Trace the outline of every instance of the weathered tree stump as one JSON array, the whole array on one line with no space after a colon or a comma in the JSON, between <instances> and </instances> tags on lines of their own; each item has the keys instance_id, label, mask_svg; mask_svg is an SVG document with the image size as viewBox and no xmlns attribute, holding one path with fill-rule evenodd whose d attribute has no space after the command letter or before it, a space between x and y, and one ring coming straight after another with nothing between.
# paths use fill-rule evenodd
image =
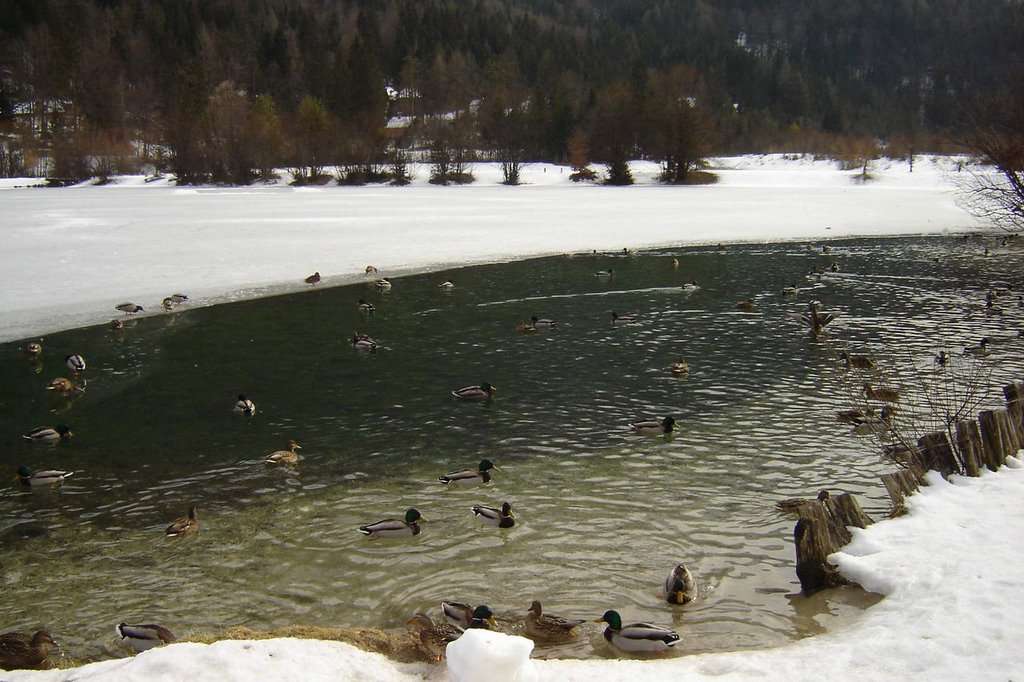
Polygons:
<instances>
[{"instance_id":1,"label":"weathered tree stump","mask_svg":"<svg viewBox=\"0 0 1024 682\"><path fill-rule=\"evenodd\" d=\"M997 410L984 410L979 412L978 419L981 436L984 445L985 463L990 470L996 471L1005 463L1006 453L1006 448L1003 442L1003 434L998 423Z\"/></svg>"},{"instance_id":2,"label":"weathered tree stump","mask_svg":"<svg viewBox=\"0 0 1024 682\"><path fill-rule=\"evenodd\" d=\"M923 455L926 469L933 469L941 473L944 478L954 473L960 473L960 467L948 438L945 432L934 432L925 434L918 439L918 449Z\"/></svg>"},{"instance_id":3,"label":"weathered tree stump","mask_svg":"<svg viewBox=\"0 0 1024 682\"><path fill-rule=\"evenodd\" d=\"M804 593L811 593L824 588L849 584L827 560L828 556L839 550L852 539L848 526L865 527L874 521L862 509L854 497L847 493L831 497L823 490L816 501L808 501L798 506L799 519L794 530L797 559L797 575Z\"/></svg>"},{"instance_id":4,"label":"weathered tree stump","mask_svg":"<svg viewBox=\"0 0 1024 682\"><path fill-rule=\"evenodd\" d=\"M961 421L956 423L956 435L957 449L966 474L972 477L980 476L980 470L984 463L983 444L978 424L975 420Z\"/></svg>"},{"instance_id":5,"label":"weathered tree stump","mask_svg":"<svg viewBox=\"0 0 1024 682\"><path fill-rule=\"evenodd\" d=\"M911 469L904 469L893 473L883 475L881 479L893 503L889 516L894 517L906 513L905 498L920 488L922 481Z\"/></svg>"},{"instance_id":6,"label":"weathered tree stump","mask_svg":"<svg viewBox=\"0 0 1024 682\"><path fill-rule=\"evenodd\" d=\"M1017 380L1003 387L1003 391L1012 426L1016 431L1018 442L1024 442L1024 381Z\"/></svg>"}]
</instances>

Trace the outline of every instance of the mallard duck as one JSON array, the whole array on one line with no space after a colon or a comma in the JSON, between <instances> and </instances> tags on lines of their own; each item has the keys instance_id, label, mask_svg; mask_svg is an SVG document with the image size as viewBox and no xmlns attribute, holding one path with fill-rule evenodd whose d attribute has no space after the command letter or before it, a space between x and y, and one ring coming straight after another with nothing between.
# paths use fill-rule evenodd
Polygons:
<instances>
[{"instance_id":1,"label":"mallard duck","mask_svg":"<svg viewBox=\"0 0 1024 682\"><path fill-rule=\"evenodd\" d=\"M637 315L631 314L620 314L614 311L611 313L612 319L612 324L620 326L625 325L632 324L638 321Z\"/></svg>"},{"instance_id":2,"label":"mallard duck","mask_svg":"<svg viewBox=\"0 0 1024 682\"><path fill-rule=\"evenodd\" d=\"M529 638L545 641L562 641L572 638L574 628L587 621L583 619L569 619L554 615L543 614L541 602L533 600L524 621L524 632Z\"/></svg>"},{"instance_id":3,"label":"mallard duck","mask_svg":"<svg viewBox=\"0 0 1024 682\"><path fill-rule=\"evenodd\" d=\"M367 265L364 271L365 275L369 276L373 276L378 274L378 268L372 265Z\"/></svg>"},{"instance_id":4,"label":"mallard duck","mask_svg":"<svg viewBox=\"0 0 1024 682\"><path fill-rule=\"evenodd\" d=\"M49 656L49 646L58 646L56 642L46 630L40 630L31 636L20 633L7 633L0 636L0 669L4 670L41 669Z\"/></svg>"},{"instance_id":5,"label":"mallard duck","mask_svg":"<svg viewBox=\"0 0 1024 682\"><path fill-rule=\"evenodd\" d=\"M949 356L945 350L941 350L938 354L936 354L933 360L934 364L938 366L945 366L948 364Z\"/></svg>"},{"instance_id":6,"label":"mallard duck","mask_svg":"<svg viewBox=\"0 0 1024 682\"><path fill-rule=\"evenodd\" d=\"M491 480L490 469L501 470L488 459L482 459L478 469L463 469L439 476L438 480L446 485L461 486L471 486L486 483Z\"/></svg>"},{"instance_id":7,"label":"mallard duck","mask_svg":"<svg viewBox=\"0 0 1024 682\"><path fill-rule=\"evenodd\" d=\"M188 300L189 297L187 295L180 293L175 293L168 297L175 305L183 303Z\"/></svg>"},{"instance_id":8,"label":"mallard duck","mask_svg":"<svg viewBox=\"0 0 1024 682\"><path fill-rule=\"evenodd\" d=\"M452 391L452 395L456 398L462 400L467 400L484 401L493 399L493 393L498 390L488 382L484 382L477 386L468 386Z\"/></svg>"},{"instance_id":9,"label":"mallard duck","mask_svg":"<svg viewBox=\"0 0 1024 682\"><path fill-rule=\"evenodd\" d=\"M169 537L173 537L183 535L195 531L199 529L199 522L197 516L197 509L196 505L191 505L186 516L174 520L166 529L165 534Z\"/></svg>"},{"instance_id":10,"label":"mallard duck","mask_svg":"<svg viewBox=\"0 0 1024 682\"><path fill-rule=\"evenodd\" d=\"M964 354L979 357L985 356L989 354L988 346L989 342L989 337L983 337L978 344L965 347L964 350Z\"/></svg>"},{"instance_id":11,"label":"mallard duck","mask_svg":"<svg viewBox=\"0 0 1024 682\"><path fill-rule=\"evenodd\" d=\"M265 458L265 462L269 465L293 465L298 463L299 457L297 450L302 448L295 440L290 440L288 444L288 449L275 451L271 453Z\"/></svg>"},{"instance_id":12,"label":"mallard duck","mask_svg":"<svg viewBox=\"0 0 1024 682\"><path fill-rule=\"evenodd\" d=\"M864 390L866 397L870 400L874 400L884 402L899 402L899 393L896 389L882 388L875 388L869 383L864 383Z\"/></svg>"},{"instance_id":13,"label":"mallard duck","mask_svg":"<svg viewBox=\"0 0 1024 682\"><path fill-rule=\"evenodd\" d=\"M611 279L614 275L614 271L612 267L607 270L603 270L593 273L596 278L603 279Z\"/></svg>"},{"instance_id":14,"label":"mallard duck","mask_svg":"<svg viewBox=\"0 0 1024 682\"><path fill-rule=\"evenodd\" d=\"M533 324L529 324L522 320L517 323L516 328L517 332L524 333L533 333L537 331L537 327Z\"/></svg>"},{"instance_id":15,"label":"mallard duck","mask_svg":"<svg viewBox=\"0 0 1024 682\"><path fill-rule=\"evenodd\" d=\"M872 358L866 355L854 354L850 354L844 350L840 354L840 358L847 369L853 368L862 369L874 369L876 365Z\"/></svg>"},{"instance_id":16,"label":"mallard duck","mask_svg":"<svg viewBox=\"0 0 1024 682\"><path fill-rule=\"evenodd\" d=\"M144 311L143 307L132 302L123 302L115 306L115 309L125 313L127 315L139 313Z\"/></svg>"},{"instance_id":17,"label":"mallard duck","mask_svg":"<svg viewBox=\"0 0 1024 682\"><path fill-rule=\"evenodd\" d=\"M754 300L751 298L736 303L736 308L741 310L748 311L755 311L756 307Z\"/></svg>"},{"instance_id":18,"label":"mallard duck","mask_svg":"<svg viewBox=\"0 0 1024 682\"><path fill-rule=\"evenodd\" d=\"M675 429L676 421L672 416L667 416L661 419L651 419L638 421L630 423L630 428L636 433L643 435L656 435L669 434Z\"/></svg>"},{"instance_id":19,"label":"mallard duck","mask_svg":"<svg viewBox=\"0 0 1024 682\"><path fill-rule=\"evenodd\" d=\"M320 273L317 271L312 274L304 279L305 283L312 285L318 284L322 280Z\"/></svg>"},{"instance_id":20,"label":"mallard duck","mask_svg":"<svg viewBox=\"0 0 1024 682\"><path fill-rule=\"evenodd\" d=\"M122 320L118 319L112 319L108 325L109 329L114 332L120 332L124 330L124 324Z\"/></svg>"},{"instance_id":21,"label":"mallard duck","mask_svg":"<svg viewBox=\"0 0 1024 682\"><path fill-rule=\"evenodd\" d=\"M405 515L404 520L392 519L387 519L359 527L358 531L372 538L385 537L397 537L417 535L421 532L420 522L427 521L416 508L410 508Z\"/></svg>"},{"instance_id":22,"label":"mallard duck","mask_svg":"<svg viewBox=\"0 0 1024 682\"><path fill-rule=\"evenodd\" d=\"M146 624L132 625L122 622L116 626L115 630L120 642L139 652L151 649L157 646L174 642L177 638L168 628L155 624Z\"/></svg>"},{"instance_id":23,"label":"mallard duck","mask_svg":"<svg viewBox=\"0 0 1024 682\"><path fill-rule=\"evenodd\" d=\"M594 621L608 623L604 633L604 638L619 649L629 652L654 652L663 651L677 644L680 640L679 635L668 629L646 623L634 623L623 626L619 612L610 609L600 618Z\"/></svg>"},{"instance_id":24,"label":"mallard duck","mask_svg":"<svg viewBox=\"0 0 1024 682\"><path fill-rule=\"evenodd\" d=\"M86 363L84 359L81 355L73 354L65 356L65 364L67 368L77 375L86 369Z\"/></svg>"},{"instance_id":25,"label":"mallard duck","mask_svg":"<svg viewBox=\"0 0 1024 682\"><path fill-rule=\"evenodd\" d=\"M392 284L388 278L382 278L378 280L375 283L379 290L389 290L392 288Z\"/></svg>"},{"instance_id":26,"label":"mallard duck","mask_svg":"<svg viewBox=\"0 0 1024 682\"><path fill-rule=\"evenodd\" d=\"M681 287L682 290L690 292L698 290L700 288L696 281L697 280L693 280L688 283L684 283Z\"/></svg>"},{"instance_id":27,"label":"mallard duck","mask_svg":"<svg viewBox=\"0 0 1024 682\"><path fill-rule=\"evenodd\" d=\"M368 335L354 332L350 338L350 343L354 349L375 352L377 349L377 343Z\"/></svg>"},{"instance_id":28,"label":"mallard duck","mask_svg":"<svg viewBox=\"0 0 1024 682\"><path fill-rule=\"evenodd\" d=\"M678 258L673 258L672 257L671 262L673 268L678 268L680 264Z\"/></svg>"},{"instance_id":29,"label":"mallard duck","mask_svg":"<svg viewBox=\"0 0 1024 682\"><path fill-rule=\"evenodd\" d=\"M61 394L66 394L70 393L76 389L76 384L64 377L56 377L46 386L46 390Z\"/></svg>"},{"instance_id":30,"label":"mallard duck","mask_svg":"<svg viewBox=\"0 0 1024 682\"><path fill-rule=\"evenodd\" d=\"M420 640L424 648L434 660L439 661L443 659L448 644L457 639L464 633L463 629L449 623L434 623L428 615L418 612L406 623L419 633Z\"/></svg>"},{"instance_id":31,"label":"mallard duck","mask_svg":"<svg viewBox=\"0 0 1024 682\"><path fill-rule=\"evenodd\" d=\"M37 342L31 342L26 345L24 350L25 354L31 357L37 357L41 355L43 350L41 343Z\"/></svg>"},{"instance_id":32,"label":"mallard duck","mask_svg":"<svg viewBox=\"0 0 1024 682\"><path fill-rule=\"evenodd\" d=\"M375 306L368 302L363 299L359 299L358 304L358 308L359 312L366 314L371 314L375 312Z\"/></svg>"},{"instance_id":33,"label":"mallard duck","mask_svg":"<svg viewBox=\"0 0 1024 682\"><path fill-rule=\"evenodd\" d=\"M692 601L696 596L696 584L689 570L684 564L680 563L675 566L665 580L665 598L669 603L681 605Z\"/></svg>"},{"instance_id":34,"label":"mallard duck","mask_svg":"<svg viewBox=\"0 0 1024 682\"><path fill-rule=\"evenodd\" d=\"M164 311L170 312L176 305L170 297L167 297L162 300L162 307L166 310Z\"/></svg>"},{"instance_id":35,"label":"mallard duck","mask_svg":"<svg viewBox=\"0 0 1024 682\"><path fill-rule=\"evenodd\" d=\"M821 303L815 300L809 302L808 311L802 314L798 313L789 313L793 318L798 320L810 328L815 335L823 333L826 326L839 315L835 313L823 312L819 310Z\"/></svg>"},{"instance_id":36,"label":"mallard duck","mask_svg":"<svg viewBox=\"0 0 1024 682\"><path fill-rule=\"evenodd\" d=\"M867 416L873 416L875 411L871 408L864 409L856 408L837 411L837 420L841 422L853 424Z\"/></svg>"},{"instance_id":37,"label":"mallard duck","mask_svg":"<svg viewBox=\"0 0 1024 682\"><path fill-rule=\"evenodd\" d=\"M450 280L446 280L437 285L439 288L446 289L450 289L454 288L454 283Z\"/></svg>"},{"instance_id":38,"label":"mallard duck","mask_svg":"<svg viewBox=\"0 0 1024 682\"><path fill-rule=\"evenodd\" d=\"M681 375L688 374L690 370L688 364L685 360L681 359L674 363L673 363L670 369L671 373L677 375Z\"/></svg>"},{"instance_id":39,"label":"mallard duck","mask_svg":"<svg viewBox=\"0 0 1024 682\"><path fill-rule=\"evenodd\" d=\"M480 605L475 608L468 625L468 629L485 629L489 630L497 627L497 623L491 610L487 605Z\"/></svg>"},{"instance_id":40,"label":"mallard duck","mask_svg":"<svg viewBox=\"0 0 1024 682\"><path fill-rule=\"evenodd\" d=\"M54 470L47 470L35 471L26 465L21 465L17 471L17 477L23 485L29 486L50 485L61 483L64 479L73 475L74 471Z\"/></svg>"},{"instance_id":41,"label":"mallard duck","mask_svg":"<svg viewBox=\"0 0 1024 682\"><path fill-rule=\"evenodd\" d=\"M787 286L782 288L782 295L795 295L799 292L799 288L795 286Z\"/></svg>"},{"instance_id":42,"label":"mallard duck","mask_svg":"<svg viewBox=\"0 0 1024 682\"><path fill-rule=\"evenodd\" d=\"M557 322L555 320L547 318L539 318L535 315L531 316L531 321L534 327L539 328L550 328L556 326Z\"/></svg>"},{"instance_id":43,"label":"mallard duck","mask_svg":"<svg viewBox=\"0 0 1024 682\"><path fill-rule=\"evenodd\" d=\"M475 517L489 524L502 528L512 528L515 524L515 517L512 511L512 505L508 502L503 502L501 508L497 508L484 505L474 505L471 509Z\"/></svg>"},{"instance_id":44,"label":"mallard duck","mask_svg":"<svg viewBox=\"0 0 1024 682\"><path fill-rule=\"evenodd\" d=\"M785 513L794 513L799 514L802 507L809 504L812 504L816 501L808 498L789 498L778 501L775 504L776 509ZM823 503L830 498L830 493L826 490L820 490L817 496L817 501Z\"/></svg>"},{"instance_id":45,"label":"mallard duck","mask_svg":"<svg viewBox=\"0 0 1024 682\"><path fill-rule=\"evenodd\" d=\"M892 423L893 409L887 404L882 407L879 415L869 414L850 422L854 425L853 432L856 435L865 435L885 433L892 427Z\"/></svg>"},{"instance_id":46,"label":"mallard duck","mask_svg":"<svg viewBox=\"0 0 1024 682\"><path fill-rule=\"evenodd\" d=\"M453 601L442 601L441 606L442 612L446 621L463 630L468 629L474 613L474 607L465 603Z\"/></svg>"},{"instance_id":47,"label":"mallard duck","mask_svg":"<svg viewBox=\"0 0 1024 682\"><path fill-rule=\"evenodd\" d=\"M252 416L255 414L256 410L255 404L243 394L238 394L236 402L232 411L248 416Z\"/></svg>"},{"instance_id":48,"label":"mallard duck","mask_svg":"<svg viewBox=\"0 0 1024 682\"><path fill-rule=\"evenodd\" d=\"M73 433L67 425L62 424L55 427L36 427L22 435L24 439L32 444L41 445L52 445L72 437Z\"/></svg>"}]
</instances>

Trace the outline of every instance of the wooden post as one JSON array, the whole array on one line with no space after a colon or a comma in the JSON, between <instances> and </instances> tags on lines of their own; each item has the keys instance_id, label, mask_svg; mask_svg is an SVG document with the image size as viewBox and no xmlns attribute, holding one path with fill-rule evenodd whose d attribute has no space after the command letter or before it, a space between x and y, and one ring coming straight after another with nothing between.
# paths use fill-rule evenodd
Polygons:
<instances>
[{"instance_id":1,"label":"wooden post","mask_svg":"<svg viewBox=\"0 0 1024 682\"><path fill-rule=\"evenodd\" d=\"M838 573L838 569L827 562L827 557L841 548L843 544L833 525L832 518L826 511L826 507L821 503L816 501L798 506L799 519L794 529L797 563L796 571L804 593L808 594L827 587L834 587L850 583Z\"/></svg>"},{"instance_id":2,"label":"wooden post","mask_svg":"<svg viewBox=\"0 0 1024 682\"><path fill-rule=\"evenodd\" d=\"M956 423L956 437L957 445L967 476L978 477L984 462L983 445L977 421L971 420L969 421L960 421Z\"/></svg>"},{"instance_id":3,"label":"wooden post","mask_svg":"<svg viewBox=\"0 0 1024 682\"><path fill-rule=\"evenodd\" d=\"M1017 380L1003 387L1003 391L1006 401L1007 409L1010 415L1011 422L1017 434L1018 442L1024 442L1024 382Z\"/></svg>"},{"instance_id":4,"label":"wooden post","mask_svg":"<svg viewBox=\"0 0 1024 682\"><path fill-rule=\"evenodd\" d=\"M1013 422L1013 417L1008 409L996 410L997 420L1002 430L1004 445L1006 449L1004 453L1004 463L1005 458L1016 454L1021 449L1021 441L1018 428Z\"/></svg>"},{"instance_id":5,"label":"wooden post","mask_svg":"<svg viewBox=\"0 0 1024 682\"><path fill-rule=\"evenodd\" d=\"M1002 440L1002 435L998 426L994 410L982 410L978 416L979 426L984 448L986 466L993 471L997 471L1005 461L1005 450Z\"/></svg>"},{"instance_id":6,"label":"wooden post","mask_svg":"<svg viewBox=\"0 0 1024 682\"><path fill-rule=\"evenodd\" d=\"M945 432L933 432L921 436L918 440L919 449L924 453L925 461L928 468L936 470L946 477L954 473L960 473L960 466L957 461Z\"/></svg>"},{"instance_id":7,"label":"wooden post","mask_svg":"<svg viewBox=\"0 0 1024 682\"><path fill-rule=\"evenodd\" d=\"M893 503L890 516L899 516L905 513L905 498L920 488L921 480L910 469L903 469L893 473L883 475L881 479Z\"/></svg>"}]
</instances>

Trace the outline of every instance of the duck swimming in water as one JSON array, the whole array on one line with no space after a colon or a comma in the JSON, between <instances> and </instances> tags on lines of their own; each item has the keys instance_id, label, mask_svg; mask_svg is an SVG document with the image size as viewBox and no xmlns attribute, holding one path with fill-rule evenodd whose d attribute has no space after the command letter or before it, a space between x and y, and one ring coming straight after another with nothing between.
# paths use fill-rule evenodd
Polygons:
<instances>
[{"instance_id":1,"label":"duck swimming in water","mask_svg":"<svg viewBox=\"0 0 1024 682\"><path fill-rule=\"evenodd\" d=\"M358 310L362 313L367 314L371 314L375 312L375 306L372 304L367 302L363 299L359 299L358 304Z\"/></svg>"},{"instance_id":2,"label":"duck swimming in water","mask_svg":"<svg viewBox=\"0 0 1024 682\"><path fill-rule=\"evenodd\" d=\"M416 508L409 508L403 520L397 519L387 519L359 527L358 531L371 538L398 537L418 535L421 531L420 522L427 521Z\"/></svg>"},{"instance_id":3,"label":"duck swimming in water","mask_svg":"<svg viewBox=\"0 0 1024 682\"><path fill-rule=\"evenodd\" d=\"M676 421L672 416L667 416L661 419L655 419L643 420L630 423L630 427L635 433L643 435L655 435L670 434L675 429Z\"/></svg>"},{"instance_id":4,"label":"duck swimming in water","mask_svg":"<svg viewBox=\"0 0 1024 682\"><path fill-rule=\"evenodd\" d=\"M569 619L555 615L543 614L541 602L533 600L524 621L524 633L532 639L548 642L567 641L573 637L573 630L579 625L585 623L586 619Z\"/></svg>"},{"instance_id":5,"label":"duck swimming in water","mask_svg":"<svg viewBox=\"0 0 1024 682\"><path fill-rule=\"evenodd\" d=\"M256 410L255 404L243 394L238 394L236 402L232 411L248 416L252 416L255 414Z\"/></svg>"},{"instance_id":6,"label":"duck swimming in water","mask_svg":"<svg viewBox=\"0 0 1024 682\"><path fill-rule=\"evenodd\" d=\"M637 316L632 314L620 314L614 311L611 313L612 319L612 325L621 326L636 323L638 320Z\"/></svg>"},{"instance_id":7,"label":"duck swimming in water","mask_svg":"<svg viewBox=\"0 0 1024 682\"><path fill-rule=\"evenodd\" d=\"M64 479L73 475L74 471L56 470L45 470L35 471L26 465L23 465L18 468L17 477L23 485L29 486L52 485L62 483Z\"/></svg>"},{"instance_id":8,"label":"duck swimming in water","mask_svg":"<svg viewBox=\"0 0 1024 682\"><path fill-rule=\"evenodd\" d=\"M823 312L819 310L821 303L815 300L809 303L807 312L802 314L798 313L790 313L790 315L810 328L812 332L816 335L823 333L826 326L838 316L838 313Z\"/></svg>"},{"instance_id":9,"label":"duck swimming in water","mask_svg":"<svg viewBox=\"0 0 1024 682\"><path fill-rule=\"evenodd\" d=\"M685 604L693 600L696 596L696 584L689 570L684 564L680 563L675 566L666 579L665 584L665 600L672 604Z\"/></svg>"},{"instance_id":10,"label":"duck swimming in water","mask_svg":"<svg viewBox=\"0 0 1024 682\"><path fill-rule=\"evenodd\" d=\"M23 434L23 439L34 445L54 445L60 442L71 438L73 434L68 426L62 424L55 427L37 427Z\"/></svg>"},{"instance_id":11,"label":"duck swimming in water","mask_svg":"<svg viewBox=\"0 0 1024 682\"><path fill-rule=\"evenodd\" d=\"M515 524L515 517L512 511L512 505L508 502L504 502L500 509L484 505L474 505L471 509L475 517L489 524L502 528L512 528Z\"/></svg>"},{"instance_id":12,"label":"duck swimming in water","mask_svg":"<svg viewBox=\"0 0 1024 682\"><path fill-rule=\"evenodd\" d=\"M146 624L132 625L122 622L116 626L115 630L120 642L138 652L143 651L176 641L176 636L168 629L157 624Z\"/></svg>"},{"instance_id":13,"label":"duck swimming in water","mask_svg":"<svg viewBox=\"0 0 1024 682\"><path fill-rule=\"evenodd\" d=\"M174 520L165 530L165 535L169 537L174 537L184 535L195 531L199 529L199 522L197 516L197 507L193 504L189 509L187 515Z\"/></svg>"},{"instance_id":14,"label":"duck swimming in water","mask_svg":"<svg viewBox=\"0 0 1024 682\"><path fill-rule=\"evenodd\" d=\"M465 469L438 476L439 481L447 485L460 487L477 485L489 482L491 478L490 470L501 470L488 459L483 459L480 463L478 469Z\"/></svg>"},{"instance_id":15,"label":"duck swimming in water","mask_svg":"<svg viewBox=\"0 0 1024 682\"><path fill-rule=\"evenodd\" d=\"M86 363L83 357L77 354L73 354L65 356L65 365L76 375L82 373L86 368Z\"/></svg>"},{"instance_id":16,"label":"duck swimming in water","mask_svg":"<svg viewBox=\"0 0 1024 682\"><path fill-rule=\"evenodd\" d=\"M454 601L442 601L441 606L442 612L446 621L463 630L468 629L475 609L470 605L465 603Z\"/></svg>"},{"instance_id":17,"label":"duck swimming in water","mask_svg":"<svg viewBox=\"0 0 1024 682\"><path fill-rule=\"evenodd\" d=\"M680 639L678 634L671 630L662 627L641 622L623 625L621 617L617 611L609 610L595 622L604 622L608 624L604 632L604 638L613 645L624 651L631 652L654 652L663 651L679 643Z\"/></svg>"},{"instance_id":18,"label":"duck swimming in water","mask_svg":"<svg viewBox=\"0 0 1024 682\"><path fill-rule=\"evenodd\" d=\"M302 447L296 441L290 440L288 444L288 449L275 451L269 454L265 459L266 464L276 466L288 466L297 464L299 460L299 456L296 451Z\"/></svg>"},{"instance_id":19,"label":"duck swimming in water","mask_svg":"<svg viewBox=\"0 0 1024 682\"><path fill-rule=\"evenodd\" d=\"M357 350L373 352L377 351L377 343L368 335L354 332L350 338L350 342L353 348Z\"/></svg>"},{"instance_id":20,"label":"duck swimming in water","mask_svg":"<svg viewBox=\"0 0 1024 682\"><path fill-rule=\"evenodd\" d=\"M477 386L468 386L452 391L452 395L456 398L462 400L487 401L493 399L493 393L498 390L488 382L484 382Z\"/></svg>"}]
</instances>

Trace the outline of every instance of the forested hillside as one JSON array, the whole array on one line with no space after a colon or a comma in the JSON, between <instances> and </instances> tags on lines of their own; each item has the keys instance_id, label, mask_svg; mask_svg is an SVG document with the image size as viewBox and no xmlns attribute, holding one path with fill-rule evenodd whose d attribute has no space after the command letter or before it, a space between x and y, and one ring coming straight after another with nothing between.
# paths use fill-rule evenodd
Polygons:
<instances>
[{"instance_id":1,"label":"forested hillside","mask_svg":"<svg viewBox=\"0 0 1024 682\"><path fill-rule=\"evenodd\" d=\"M117 159L163 154L178 173L239 182L265 166L286 163L316 171L321 164L362 163L400 145L384 126L389 116L405 114L422 127L412 141L489 150L500 158L566 160L574 153L606 162L621 154L663 158L683 138L698 139L697 156L708 151L765 151L871 138L927 149L958 122L964 104L980 94L993 94L1024 72L1024 4L1016 0L5 0L0 16L0 125L5 133L1 172L53 158L67 167L48 172L74 176L98 156ZM424 114L462 111L475 114L462 126L434 126ZM260 148L231 149L237 136Z\"/></svg>"}]
</instances>

